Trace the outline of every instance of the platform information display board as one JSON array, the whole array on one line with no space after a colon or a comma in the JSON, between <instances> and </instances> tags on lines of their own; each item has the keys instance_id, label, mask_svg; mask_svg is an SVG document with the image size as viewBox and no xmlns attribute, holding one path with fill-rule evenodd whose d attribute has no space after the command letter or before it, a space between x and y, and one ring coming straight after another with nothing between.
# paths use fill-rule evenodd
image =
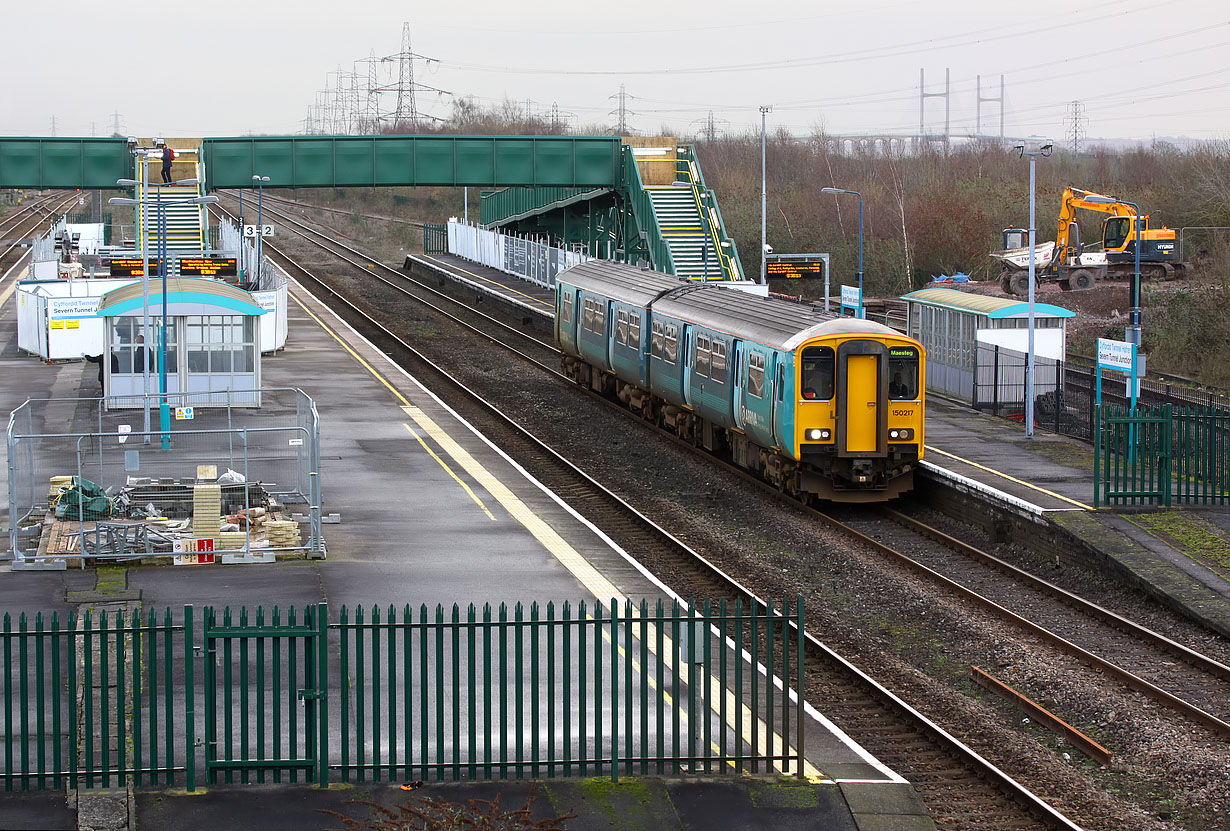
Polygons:
<instances>
[{"instance_id":1,"label":"platform information display board","mask_svg":"<svg viewBox=\"0 0 1230 831\"><path fill-rule=\"evenodd\" d=\"M237 258L204 258L180 257L179 262L180 276L198 276L211 277L237 274Z\"/></svg>"},{"instance_id":2,"label":"platform information display board","mask_svg":"<svg viewBox=\"0 0 1230 831\"><path fill-rule=\"evenodd\" d=\"M827 263L827 259L766 259L766 278L771 279L786 279L790 280L809 279L823 279L826 275Z\"/></svg>"},{"instance_id":3,"label":"platform information display board","mask_svg":"<svg viewBox=\"0 0 1230 831\"><path fill-rule=\"evenodd\" d=\"M143 260L139 258L117 258L110 261L110 272L112 276L133 277L143 277ZM150 276L155 276L159 275L159 263L158 258L153 257L149 259Z\"/></svg>"}]
</instances>

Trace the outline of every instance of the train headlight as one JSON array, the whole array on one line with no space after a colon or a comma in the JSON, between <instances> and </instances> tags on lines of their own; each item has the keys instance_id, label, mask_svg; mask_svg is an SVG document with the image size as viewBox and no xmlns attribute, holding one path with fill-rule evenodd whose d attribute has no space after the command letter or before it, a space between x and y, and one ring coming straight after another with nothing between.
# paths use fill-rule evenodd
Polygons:
<instances>
[{"instance_id":1,"label":"train headlight","mask_svg":"<svg viewBox=\"0 0 1230 831\"><path fill-rule=\"evenodd\" d=\"M899 441L912 439L914 435L913 429L909 428L896 428L889 430L889 439Z\"/></svg>"},{"instance_id":2,"label":"train headlight","mask_svg":"<svg viewBox=\"0 0 1230 831\"><path fill-rule=\"evenodd\" d=\"M831 435L831 431L828 429L816 428L810 428L805 431L805 439L811 441L824 441L830 439Z\"/></svg>"}]
</instances>

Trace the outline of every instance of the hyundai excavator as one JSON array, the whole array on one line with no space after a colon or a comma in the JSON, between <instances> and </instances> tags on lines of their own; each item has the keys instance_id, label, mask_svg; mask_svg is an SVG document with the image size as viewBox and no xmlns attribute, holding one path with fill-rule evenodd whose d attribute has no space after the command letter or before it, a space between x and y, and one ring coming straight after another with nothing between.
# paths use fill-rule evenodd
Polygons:
<instances>
[{"instance_id":1,"label":"hyundai excavator","mask_svg":"<svg viewBox=\"0 0 1230 831\"><path fill-rule=\"evenodd\" d=\"M1139 222L1133 206L1088 191L1067 187L1062 196L1056 241L1035 246L1035 280L1057 281L1062 291L1091 289L1097 280L1129 278L1134 274L1138 227L1143 241L1140 256L1142 278L1167 279L1186 276L1187 264L1176 262L1176 231L1165 227L1149 229L1149 214ZM991 256L1002 263L1001 286L1007 294L1027 295L1029 250L1027 232L1022 229L1004 229L1004 250L992 252ZM1082 246L1075 215L1076 209L1086 209L1110 214L1102 224L1101 251L1087 251L1083 249L1098 247L1098 242Z\"/></svg>"}]
</instances>

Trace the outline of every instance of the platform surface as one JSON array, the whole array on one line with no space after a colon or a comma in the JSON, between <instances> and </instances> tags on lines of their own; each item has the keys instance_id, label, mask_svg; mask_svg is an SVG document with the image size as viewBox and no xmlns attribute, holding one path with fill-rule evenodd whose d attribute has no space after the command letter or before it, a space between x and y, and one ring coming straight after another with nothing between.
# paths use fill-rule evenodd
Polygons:
<instances>
[{"instance_id":1,"label":"platform surface","mask_svg":"<svg viewBox=\"0 0 1230 831\"><path fill-rule=\"evenodd\" d=\"M274 564L196 567L152 566L128 567L121 599L155 609L195 606L298 606L326 601L333 607L379 604L499 603L657 598L674 596L559 499L524 474L507 457L298 285L292 285L287 349L263 360L262 371L266 387L300 387L315 400L321 417L324 513L340 513L341 523L324 525L329 557L322 561L285 561ZM95 365L76 362L49 365L17 350L12 297L0 295L0 408L8 412L27 398L76 397L81 403L65 407L64 431L89 430L91 399L99 394ZM903 780L814 714L806 723L808 763L817 782L839 787L880 783L905 814L930 822L908 805L915 797ZM12 572L8 563L0 564L0 611L70 610L96 586L93 569L60 572ZM2 506L7 523L7 492Z\"/></svg>"}]
</instances>

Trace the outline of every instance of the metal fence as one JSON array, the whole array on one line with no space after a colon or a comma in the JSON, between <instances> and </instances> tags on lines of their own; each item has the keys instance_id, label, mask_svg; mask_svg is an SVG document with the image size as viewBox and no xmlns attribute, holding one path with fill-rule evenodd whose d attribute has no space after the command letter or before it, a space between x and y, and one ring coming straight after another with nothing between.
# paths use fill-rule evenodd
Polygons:
<instances>
[{"instance_id":1,"label":"metal fence","mask_svg":"<svg viewBox=\"0 0 1230 831\"><path fill-rule=\"evenodd\" d=\"M221 482L221 514L252 507L271 497L283 505L304 504L308 527L305 540L283 546L259 546L264 554L302 550L312 557L325 555L321 531L320 424L314 401L299 389L261 389L262 407L222 406L194 407L194 393L170 395L177 416L161 429L157 400L152 401L151 430L146 433L141 411L107 409L102 398L30 399L13 411L7 427L10 546L15 568L63 568L69 560L133 558L167 551L173 541L154 524L88 513L82 500L54 524L55 502L61 497L51 478L73 476L94 483L114 497L124 492L140 509L151 503L168 518L185 517L192 512L193 488L198 479ZM253 554L252 538L245 532L241 545L237 536L208 535L215 552ZM213 468L208 478L202 468Z\"/></svg>"},{"instance_id":2,"label":"metal fence","mask_svg":"<svg viewBox=\"0 0 1230 831\"><path fill-rule=\"evenodd\" d=\"M1165 405L1131 408L1124 406L1100 406L1095 416L1098 429L1095 441L1095 505L1148 506L1170 506L1174 504L1230 505L1230 409Z\"/></svg>"},{"instance_id":3,"label":"metal fence","mask_svg":"<svg viewBox=\"0 0 1230 831\"><path fill-rule=\"evenodd\" d=\"M4 739L2 776L5 790L155 784L196 787L197 782L328 782L418 778L427 781L652 774L770 772L804 775L804 741L802 601L792 607L626 603L466 608L343 610L332 622L325 603L296 610L185 608L177 621L166 611L4 617L0 637Z\"/></svg>"},{"instance_id":4,"label":"metal fence","mask_svg":"<svg viewBox=\"0 0 1230 831\"><path fill-rule=\"evenodd\" d=\"M447 227L447 252L517 276L544 287L554 287L557 274L590 258L584 254L555 247L539 241L450 220Z\"/></svg>"}]
</instances>

